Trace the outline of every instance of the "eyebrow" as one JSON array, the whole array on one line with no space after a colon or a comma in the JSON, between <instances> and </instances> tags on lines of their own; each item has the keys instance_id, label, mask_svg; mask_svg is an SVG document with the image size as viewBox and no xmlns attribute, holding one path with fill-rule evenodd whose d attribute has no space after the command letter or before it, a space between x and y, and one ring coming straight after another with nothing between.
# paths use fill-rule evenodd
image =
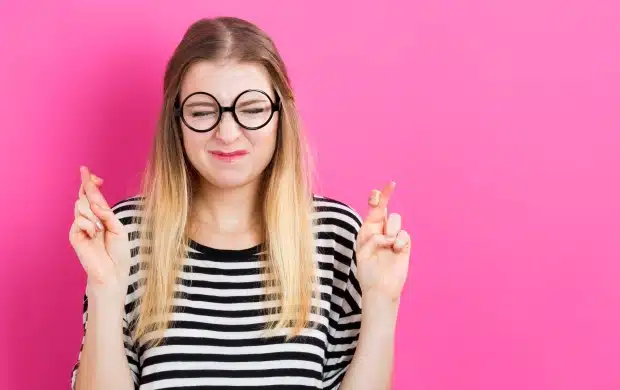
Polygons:
<instances>
[{"instance_id":1,"label":"eyebrow","mask_svg":"<svg viewBox=\"0 0 620 390\"><path fill-rule=\"evenodd\" d=\"M245 106L251 105L255 103L267 103L268 101L264 99L251 99L253 100L244 101L239 103L238 101L237 105L240 109L241 108Z\"/></svg>"},{"instance_id":2,"label":"eyebrow","mask_svg":"<svg viewBox=\"0 0 620 390\"><path fill-rule=\"evenodd\" d=\"M202 106L217 107L217 106L215 103L206 101L204 102L191 102L184 105L187 107L198 107Z\"/></svg>"},{"instance_id":3,"label":"eyebrow","mask_svg":"<svg viewBox=\"0 0 620 390\"><path fill-rule=\"evenodd\" d=\"M218 104L210 100L206 101L194 101L186 103L185 106L186 108L197 107L202 107L206 106L211 107L217 107ZM237 102L237 107L240 108L257 103L268 103L268 100L261 98L254 99L248 100L241 102Z\"/></svg>"}]
</instances>

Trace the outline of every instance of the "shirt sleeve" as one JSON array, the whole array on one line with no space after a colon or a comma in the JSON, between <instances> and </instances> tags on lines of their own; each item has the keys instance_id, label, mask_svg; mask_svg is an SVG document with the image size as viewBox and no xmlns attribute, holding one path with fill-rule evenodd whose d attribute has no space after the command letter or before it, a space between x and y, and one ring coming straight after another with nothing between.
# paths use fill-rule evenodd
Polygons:
<instances>
[{"instance_id":1,"label":"shirt sleeve","mask_svg":"<svg viewBox=\"0 0 620 390\"><path fill-rule=\"evenodd\" d=\"M125 353L135 388L138 389L139 383L139 369L138 356L136 352L135 346L130 335L129 327L126 315L123 319L123 336ZM88 300L85 294L84 296L83 313L83 335L77 361L73 367L71 381L71 389L75 390L77 373L79 366L82 352L84 344L86 331L88 322Z\"/></svg>"},{"instance_id":2,"label":"shirt sleeve","mask_svg":"<svg viewBox=\"0 0 620 390\"><path fill-rule=\"evenodd\" d=\"M343 240L343 235L339 238L340 243L335 251L335 262L346 263L346 272L342 277L342 283L337 287L339 278L335 271L334 282L334 288L326 357L323 374L323 389L338 389L351 362L357 346L361 323L362 295L357 276L357 261L354 247L354 243L361 224L359 217L356 212L351 210L352 215L356 217L348 227L352 234L349 239Z\"/></svg>"}]
</instances>

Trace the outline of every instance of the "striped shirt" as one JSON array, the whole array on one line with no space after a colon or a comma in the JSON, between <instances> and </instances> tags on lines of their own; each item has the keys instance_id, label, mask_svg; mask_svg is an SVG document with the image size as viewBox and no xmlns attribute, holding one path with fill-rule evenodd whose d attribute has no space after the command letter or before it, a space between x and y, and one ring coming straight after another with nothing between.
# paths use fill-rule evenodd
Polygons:
<instances>
[{"instance_id":1,"label":"striped shirt","mask_svg":"<svg viewBox=\"0 0 620 390\"><path fill-rule=\"evenodd\" d=\"M133 264L125 303L124 336L126 357L136 389L220 389L253 390L266 389L279 390L338 389L355 351L359 334L361 317L361 291L356 276L357 272L354 248L354 242L361 225L361 219L354 209L336 200L314 196L313 212L320 295L312 302L318 309L309 319L318 326L305 328L299 336L285 343L283 333L265 336L262 331L265 324L276 318L264 312L266 306L273 307L276 303L263 300L265 291L261 284L260 273L265 264L258 256L259 246L241 250L212 249L190 239L182 272L176 287L171 327L165 332L163 342L154 348L131 340L129 326L136 319L138 299L142 289L137 287L140 240L137 236L141 198L136 197L123 200L112 208L129 233ZM88 315L88 300L84 298L83 326L86 330ZM74 387L81 349L70 381Z\"/></svg>"}]
</instances>

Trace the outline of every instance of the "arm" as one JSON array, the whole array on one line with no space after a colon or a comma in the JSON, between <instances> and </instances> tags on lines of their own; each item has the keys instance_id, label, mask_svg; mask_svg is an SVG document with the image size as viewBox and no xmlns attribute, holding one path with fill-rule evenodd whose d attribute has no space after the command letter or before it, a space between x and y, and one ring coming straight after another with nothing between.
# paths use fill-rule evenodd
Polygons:
<instances>
[{"instance_id":1,"label":"arm","mask_svg":"<svg viewBox=\"0 0 620 390\"><path fill-rule=\"evenodd\" d=\"M394 341L398 303L378 296L363 295L362 304L361 324L356 351L351 361L339 390L389 390L391 386L391 381L393 365Z\"/></svg>"},{"instance_id":2,"label":"arm","mask_svg":"<svg viewBox=\"0 0 620 390\"><path fill-rule=\"evenodd\" d=\"M324 370L323 388L331 390L391 390L391 380L393 367L394 341L397 316L400 300L370 291L363 294L358 278L359 271L355 254L353 253L346 284L341 290L335 284L334 309L330 332L330 342L327 353L327 361Z\"/></svg>"},{"instance_id":3,"label":"arm","mask_svg":"<svg viewBox=\"0 0 620 390\"><path fill-rule=\"evenodd\" d=\"M133 357L135 355L126 341L128 337L126 322L124 316L124 306L104 300L93 299L85 303L91 305L85 313L85 330L84 341L78 363L75 368L73 379L73 390L102 390L106 389L133 390L137 380L128 363L128 356L135 364ZM132 364L133 369L137 372L137 365Z\"/></svg>"},{"instance_id":4,"label":"arm","mask_svg":"<svg viewBox=\"0 0 620 390\"><path fill-rule=\"evenodd\" d=\"M396 320L401 293L407 276L410 253L410 238L407 232L401 229L402 223L400 215L387 213L388 201L396 184L392 181L381 191L373 191L369 199L370 209L357 235L350 280L357 283L349 283L356 288L348 290L354 294L359 291L361 298L356 299L362 303L360 330L356 350L339 390L387 390L391 388Z\"/></svg>"},{"instance_id":5,"label":"arm","mask_svg":"<svg viewBox=\"0 0 620 390\"><path fill-rule=\"evenodd\" d=\"M133 390L139 383L139 375L138 360L130 334L125 308L131 265L131 253L128 234L116 214L121 208L111 209L98 188L103 180L94 175L85 167L80 167L82 182L74 209L74 219L69 232L69 240L87 275L87 285L83 309L83 321L84 333L80 353L73 370L71 385L73 390Z\"/></svg>"}]
</instances>

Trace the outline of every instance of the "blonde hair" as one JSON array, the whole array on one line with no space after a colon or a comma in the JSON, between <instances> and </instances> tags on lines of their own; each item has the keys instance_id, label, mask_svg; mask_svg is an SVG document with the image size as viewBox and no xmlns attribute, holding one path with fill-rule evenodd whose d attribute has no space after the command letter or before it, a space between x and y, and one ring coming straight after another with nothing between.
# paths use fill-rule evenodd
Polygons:
<instances>
[{"instance_id":1,"label":"blonde hair","mask_svg":"<svg viewBox=\"0 0 620 390\"><path fill-rule=\"evenodd\" d=\"M198 183L198 173L189 162L184 152L180 125L174 113L182 79L189 66L196 61L225 59L259 64L268 71L274 88L281 100L278 125L277 146L272 160L264 172L261 195L264 245L262 255L267 265L264 285L267 291L274 291L266 298L279 300L279 306L272 309L268 314L279 314L278 321L269 322L266 328L273 330L291 328L286 337L293 337L309 324L315 282L314 245L312 210L312 178L309 156L300 126L300 122L286 68L272 40L252 23L233 17L221 17L213 19L201 19L189 27L168 63L164 79L164 99L151 156L143 178L142 189L144 200L140 226L140 236L145 243L141 249L141 289L138 315L134 325L134 337L138 339L148 334L151 343L159 343L170 318L176 284L189 241L189 212Z\"/></svg>"}]
</instances>

